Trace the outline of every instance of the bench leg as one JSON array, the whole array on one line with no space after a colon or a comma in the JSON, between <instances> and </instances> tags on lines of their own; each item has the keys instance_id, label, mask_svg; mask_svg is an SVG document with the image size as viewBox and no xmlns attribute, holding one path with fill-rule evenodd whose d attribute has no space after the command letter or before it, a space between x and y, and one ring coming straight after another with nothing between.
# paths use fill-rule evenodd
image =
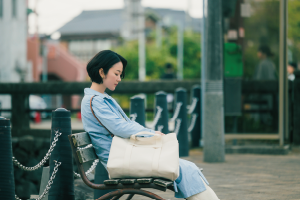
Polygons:
<instances>
[{"instance_id":1,"label":"bench leg","mask_svg":"<svg viewBox=\"0 0 300 200\"><path fill-rule=\"evenodd\" d=\"M152 199L160 200L164 200L163 198L151 192L137 189L121 189L119 190L115 190L117 191L110 192L104 195L97 199L97 200L101 200L110 199L110 198L118 196L119 197L125 194L131 194L135 195L136 194L148 197Z\"/></svg>"}]
</instances>

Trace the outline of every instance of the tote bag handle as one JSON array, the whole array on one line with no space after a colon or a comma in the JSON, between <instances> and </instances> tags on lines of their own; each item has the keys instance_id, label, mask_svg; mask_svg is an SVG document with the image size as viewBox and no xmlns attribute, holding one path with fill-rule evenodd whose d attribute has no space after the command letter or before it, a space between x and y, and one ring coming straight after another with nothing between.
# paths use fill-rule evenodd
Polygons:
<instances>
[{"instance_id":1,"label":"tote bag handle","mask_svg":"<svg viewBox=\"0 0 300 200\"><path fill-rule=\"evenodd\" d=\"M95 95L91 97L90 102L90 108L93 115L97 120L100 124L102 126L108 131L112 138L113 137L115 136L104 126L96 116L94 113L93 109L92 108L92 102L93 98L97 95Z\"/></svg>"}]
</instances>

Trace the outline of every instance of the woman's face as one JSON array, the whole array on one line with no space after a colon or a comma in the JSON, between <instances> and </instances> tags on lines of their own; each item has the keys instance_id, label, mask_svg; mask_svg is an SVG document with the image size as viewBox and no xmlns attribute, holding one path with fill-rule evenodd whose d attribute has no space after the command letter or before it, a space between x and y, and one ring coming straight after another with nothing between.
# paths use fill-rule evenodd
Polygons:
<instances>
[{"instance_id":1,"label":"woman's face","mask_svg":"<svg viewBox=\"0 0 300 200\"><path fill-rule=\"evenodd\" d=\"M99 70L100 74L100 75L103 79L103 85L107 88L112 91L114 91L116 87L121 80L121 75L123 71L123 65L121 61L115 64L111 67L106 75L105 76L102 68Z\"/></svg>"}]
</instances>

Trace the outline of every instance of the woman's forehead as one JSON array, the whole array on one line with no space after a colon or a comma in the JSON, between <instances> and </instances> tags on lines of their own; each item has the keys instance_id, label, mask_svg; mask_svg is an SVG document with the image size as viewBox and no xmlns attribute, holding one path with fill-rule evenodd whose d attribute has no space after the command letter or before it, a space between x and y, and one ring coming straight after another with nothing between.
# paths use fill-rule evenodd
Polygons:
<instances>
[{"instance_id":1,"label":"woman's forehead","mask_svg":"<svg viewBox=\"0 0 300 200\"><path fill-rule=\"evenodd\" d=\"M118 70L118 71L122 72L123 70L123 65L121 61L117 63L112 66L112 69L116 71Z\"/></svg>"}]
</instances>

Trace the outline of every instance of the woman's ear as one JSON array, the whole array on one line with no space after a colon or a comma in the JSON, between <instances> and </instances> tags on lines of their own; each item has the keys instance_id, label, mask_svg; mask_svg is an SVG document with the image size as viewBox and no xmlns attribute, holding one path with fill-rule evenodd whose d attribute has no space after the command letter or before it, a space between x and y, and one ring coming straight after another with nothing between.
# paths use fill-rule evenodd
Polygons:
<instances>
[{"instance_id":1,"label":"woman's ear","mask_svg":"<svg viewBox=\"0 0 300 200\"><path fill-rule=\"evenodd\" d=\"M99 70L99 74L102 79L104 79L105 75L103 69L104 68L100 68Z\"/></svg>"}]
</instances>

